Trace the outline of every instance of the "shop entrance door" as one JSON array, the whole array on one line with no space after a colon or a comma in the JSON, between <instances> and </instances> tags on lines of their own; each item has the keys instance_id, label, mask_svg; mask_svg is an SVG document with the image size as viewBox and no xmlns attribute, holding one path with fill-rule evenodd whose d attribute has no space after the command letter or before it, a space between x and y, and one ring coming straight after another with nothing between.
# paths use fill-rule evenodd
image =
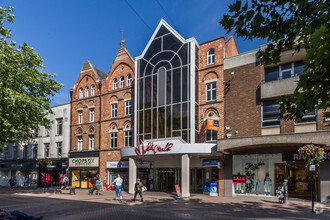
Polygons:
<instances>
[{"instance_id":1,"label":"shop entrance door","mask_svg":"<svg viewBox=\"0 0 330 220\"><path fill-rule=\"evenodd\" d=\"M275 178L276 176L275 185L276 189L281 186L286 176L288 180L288 196L291 197L302 198L307 199L311 199L311 171L305 169L306 163L282 163L278 164L275 164ZM319 167L314 173L315 189L315 198L318 202L319 198L320 192L319 187L320 183L319 178Z\"/></svg>"},{"instance_id":2,"label":"shop entrance door","mask_svg":"<svg viewBox=\"0 0 330 220\"><path fill-rule=\"evenodd\" d=\"M159 187L160 191L175 191L175 185L179 183L180 182L180 178L178 169L168 168L164 169L158 169L159 183Z\"/></svg>"},{"instance_id":3,"label":"shop entrance door","mask_svg":"<svg viewBox=\"0 0 330 220\"><path fill-rule=\"evenodd\" d=\"M191 169L190 176L190 188L192 193L203 193L203 169L201 168L194 168L196 169Z\"/></svg>"}]
</instances>

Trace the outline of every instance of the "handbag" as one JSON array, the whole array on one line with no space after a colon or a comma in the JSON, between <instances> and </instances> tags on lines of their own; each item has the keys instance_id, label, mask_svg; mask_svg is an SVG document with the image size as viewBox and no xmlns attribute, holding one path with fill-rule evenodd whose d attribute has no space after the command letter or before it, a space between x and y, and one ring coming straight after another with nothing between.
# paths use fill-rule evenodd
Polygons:
<instances>
[{"instance_id":1,"label":"handbag","mask_svg":"<svg viewBox=\"0 0 330 220\"><path fill-rule=\"evenodd\" d=\"M142 192L143 192L147 191L147 187L143 186L142 187Z\"/></svg>"}]
</instances>

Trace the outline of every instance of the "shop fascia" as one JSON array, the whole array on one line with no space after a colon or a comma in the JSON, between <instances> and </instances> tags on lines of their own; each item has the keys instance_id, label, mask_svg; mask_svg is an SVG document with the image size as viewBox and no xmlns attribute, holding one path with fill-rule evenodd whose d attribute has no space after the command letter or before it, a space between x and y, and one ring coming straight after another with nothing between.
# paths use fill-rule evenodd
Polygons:
<instances>
[{"instance_id":1,"label":"shop fascia","mask_svg":"<svg viewBox=\"0 0 330 220\"><path fill-rule=\"evenodd\" d=\"M99 163L99 158L97 157L87 157L85 158L70 158L69 162L69 166L72 167L98 167Z\"/></svg>"}]
</instances>

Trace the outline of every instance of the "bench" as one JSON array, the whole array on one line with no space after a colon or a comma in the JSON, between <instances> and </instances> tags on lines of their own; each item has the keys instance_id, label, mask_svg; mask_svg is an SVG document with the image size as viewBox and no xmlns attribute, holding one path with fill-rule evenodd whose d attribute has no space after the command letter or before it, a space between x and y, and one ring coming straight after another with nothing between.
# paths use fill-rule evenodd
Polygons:
<instances>
[{"instance_id":1,"label":"bench","mask_svg":"<svg viewBox=\"0 0 330 220\"><path fill-rule=\"evenodd\" d=\"M57 194L58 193L62 194L64 190L65 191L69 190L69 192L70 195L73 194L75 195L75 187L69 186L62 186L59 188L57 188L55 193Z\"/></svg>"}]
</instances>

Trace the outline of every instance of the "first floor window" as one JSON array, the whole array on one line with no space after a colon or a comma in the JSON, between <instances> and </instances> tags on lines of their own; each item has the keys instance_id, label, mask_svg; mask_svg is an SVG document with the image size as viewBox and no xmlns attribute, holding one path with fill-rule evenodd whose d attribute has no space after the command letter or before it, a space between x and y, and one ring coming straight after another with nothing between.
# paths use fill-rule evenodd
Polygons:
<instances>
[{"instance_id":1,"label":"first floor window","mask_svg":"<svg viewBox=\"0 0 330 220\"><path fill-rule=\"evenodd\" d=\"M89 150L94 150L94 135L90 135L89 138Z\"/></svg>"},{"instance_id":2,"label":"first floor window","mask_svg":"<svg viewBox=\"0 0 330 220\"><path fill-rule=\"evenodd\" d=\"M110 142L111 148L117 148L117 132L113 132L112 134L111 132L111 138L110 140L111 144Z\"/></svg>"},{"instance_id":3,"label":"first floor window","mask_svg":"<svg viewBox=\"0 0 330 220\"><path fill-rule=\"evenodd\" d=\"M49 143L45 143L44 145L45 149L44 148L45 152L44 151L45 158L49 158L50 154L49 149L50 144Z\"/></svg>"},{"instance_id":4,"label":"first floor window","mask_svg":"<svg viewBox=\"0 0 330 220\"><path fill-rule=\"evenodd\" d=\"M127 77L127 86L131 86L132 79L132 75L130 73Z\"/></svg>"},{"instance_id":5,"label":"first floor window","mask_svg":"<svg viewBox=\"0 0 330 220\"><path fill-rule=\"evenodd\" d=\"M90 122L94 122L94 108L91 108L90 111Z\"/></svg>"},{"instance_id":6,"label":"first floor window","mask_svg":"<svg viewBox=\"0 0 330 220\"><path fill-rule=\"evenodd\" d=\"M94 96L95 94L95 86L93 84L91 87L91 96Z\"/></svg>"},{"instance_id":7,"label":"first floor window","mask_svg":"<svg viewBox=\"0 0 330 220\"><path fill-rule=\"evenodd\" d=\"M78 151L82 151L83 147L83 140L81 136L79 137L78 138Z\"/></svg>"},{"instance_id":8,"label":"first floor window","mask_svg":"<svg viewBox=\"0 0 330 220\"><path fill-rule=\"evenodd\" d=\"M63 125L63 118L60 118L56 119L56 135L62 135Z\"/></svg>"},{"instance_id":9,"label":"first floor window","mask_svg":"<svg viewBox=\"0 0 330 220\"><path fill-rule=\"evenodd\" d=\"M271 100L267 101L263 101L262 104L262 127L266 127L279 126L280 124L280 120L278 119L278 115L280 111L279 108L280 104L279 100Z\"/></svg>"},{"instance_id":10,"label":"first floor window","mask_svg":"<svg viewBox=\"0 0 330 220\"><path fill-rule=\"evenodd\" d=\"M79 111L78 112L78 123L81 124L83 123L83 111L81 110Z\"/></svg>"},{"instance_id":11,"label":"first floor window","mask_svg":"<svg viewBox=\"0 0 330 220\"><path fill-rule=\"evenodd\" d=\"M312 123L316 123L316 118L317 120L316 114L316 110L312 110L314 111L305 111L305 112L304 116L300 119L296 119L295 122L297 124Z\"/></svg>"},{"instance_id":12,"label":"first floor window","mask_svg":"<svg viewBox=\"0 0 330 220\"><path fill-rule=\"evenodd\" d=\"M79 97L80 99L83 98L83 88L80 88L79 91Z\"/></svg>"},{"instance_id":13,"label":"first floor window","mask_svg":"<svg viewBox=\"0 0 330 220\"><path fill-rule=\"evenodd\" d=\"M207 96L207 101L216 101L216 94L217 90L216 86L216 82L214 82L206 84L207 88L206 90Z\"/></svg>"},{"instance_id":14,"label":"first floor window","mask_svg":"<svg viewBox=\"0 0 330 220\"><path fill-rule=\"evenodd\" d=\"M206 130L206 142L215 141L217 140L217 135L218 131L214 130Z\"/></svg>"},{"instance_id":15,"label":"first floor window","mask_svg":"<svg viewBox=\"0 0 330 220\"><path fill-rule=\"evenodd\" d=\"M33 159L37 159L38 146L39 145L35 144L33 146Z\"/></svg>"},{"instance_id":16,"label":"first floor window","mask_svg":"<svg viewBox=\"0 0 330 220\"><path fill-rule=\"evenodd\" d=\"M24 145L23 148L23 159L27 159L28 155L28 145Z\"/></svg>"},{"instance_id":17,"label":"first floor window","mask_svg":"<svg viewBox=\"0 0 330 220\"><path fill-rule=\"evenodd\" d=\"M115 104L111 104L111 116L112 118L116 118L117 116L117 103L113 103Z\"/></svg>"},{"instance_id":18,"label":"first floor window","mask_svg":"<svg viewBox=\"0 0 330 220\"><path fill-rule=\"evenodd\" d=\"M132 104L131 100L129 100L125 102L125 115L127 116L131 115L132 109Z\"/></svg>"},{"instance_id":19,"label":"first floor window","mask_svg":"<svg viewBox=\"0 0 330 220\"><path fill-rule=\"evenodd\" d=\"M60 157L58 158L62 157L62 142L58 142L56 143L57 147L57 157Z\"/></svg>"},{"instance_id":20,"label":"first floor window","mask_svg":"<svg viewBox=\"0 0 330 220\"><path fill-rule=\"evenodd\" d=\"M18 159L18 148L19 147L15 146L13 148L13 159Z\"/></svg>"},{"instance_id":21,"label":"first floor window","mask_svg":"<svg viewBox=\"0 0 330 220\"><path fill-rule=\"evenodd\" d=\"M132 131L125 131L125 147L132 147Z\"/></svg>"}]
</instances>

